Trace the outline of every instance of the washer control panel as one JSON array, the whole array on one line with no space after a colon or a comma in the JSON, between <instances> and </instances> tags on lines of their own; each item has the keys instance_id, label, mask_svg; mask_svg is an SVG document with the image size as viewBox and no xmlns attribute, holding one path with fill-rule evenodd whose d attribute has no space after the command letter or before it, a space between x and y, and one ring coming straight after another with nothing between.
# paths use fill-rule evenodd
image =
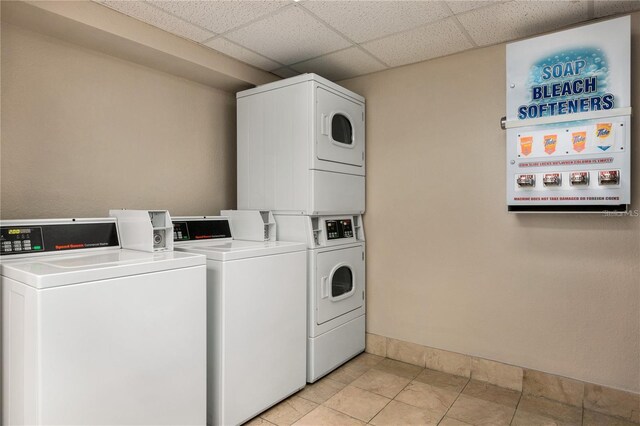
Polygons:
<instances>
[{"instance_id":1,"label":"washer control panel","mask_svg":"<svg viewBox=\"0 0 640 426\"><path fill-rule=\"evenodd\" d=\"M346 238L352 238L354 235L352 221L351 219L339 219L335 220L333 219L331 220L326 220L325 223L327 235L327 240L332 240Z\"/></svg>"},{"instance_id":2,"label":"washer control panel","mask_svg":"<svg viewBox=\"0 0 640 426\"><path fill-rule=\"evenodd\" d=\"M113 247L120 247L115 221L100 223L74 223L70 220L66 223L53 224L44 222L40 224L22 224L16 223L11 226L0 226L0 256L11 255L63 251L82 249Z\"/></svg>"},{"instance_id":3,"label":"washer control panel","mask_svg":"<svg viewBox=\"0 0 640 426\"><path fill-rule=\"evenodd\" d=\"M220 239L231 239L232 236L228 219L224 218L217 218L211 217L205 218L202 217L198 218L174 218L173 223L173 236L174 242L203 240Z\"/></svg>"},{"instance_id":4,"label":"washer control panel","mask_svg":"<svg viewBox=\"0 0 640 426\"><path fill-rule=\"evenodd\" d=\"M2 227L0 233L0 249L2 254L34 252L43 251L42 236L42 229L39 227Z\"/></svg>"}]
</instances>

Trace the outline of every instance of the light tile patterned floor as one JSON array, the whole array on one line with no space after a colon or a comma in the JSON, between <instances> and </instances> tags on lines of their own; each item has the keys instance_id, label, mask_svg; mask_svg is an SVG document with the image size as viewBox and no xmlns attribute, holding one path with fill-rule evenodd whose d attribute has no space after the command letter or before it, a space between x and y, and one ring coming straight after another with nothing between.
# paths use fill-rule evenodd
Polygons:
<instances>
[{"instance_id":1,"label":"light tile patterned floor","mask_svg":"<svg viewBox=\"0 0 640 426\"><path fill-rule=\"evenodd\" d=\"M624 420L542 398L523 395L519 392L462 377L423 368L369 354L361 354L316 383L307 386L301 391L263 413L246 424L251 426L290 425L311 425L315 426L334 425L429 425L452 426L486 425L495 426L506 425L529 426L547 425L568 426L638 426Z\"/></svg>"}]
</instances>

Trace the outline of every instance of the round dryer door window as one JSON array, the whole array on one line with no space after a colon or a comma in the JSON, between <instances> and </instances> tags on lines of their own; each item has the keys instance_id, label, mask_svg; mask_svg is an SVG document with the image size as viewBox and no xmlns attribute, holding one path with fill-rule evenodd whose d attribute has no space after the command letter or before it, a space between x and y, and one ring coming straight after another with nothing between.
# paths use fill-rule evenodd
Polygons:
<instances>
[{"instance_id":1,"label":"round dryer door window","mask_svg":"<svg viewBox=\"0 0 640 426\"><path fill-rule=\"evenodd\" d=\"M331 297L336 298L349 293L353 290L354 286L353 279L353 274L351 270L348 266L342 266L336 270L333 275L331 285Z\"/></svg>"}]
</instances>

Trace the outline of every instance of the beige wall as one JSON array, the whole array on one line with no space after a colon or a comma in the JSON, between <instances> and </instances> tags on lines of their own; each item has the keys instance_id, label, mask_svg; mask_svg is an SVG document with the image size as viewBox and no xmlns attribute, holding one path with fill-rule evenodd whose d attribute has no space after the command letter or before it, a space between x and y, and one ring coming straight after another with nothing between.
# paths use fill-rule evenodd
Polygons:
<instances>
[{"instance_id":1,"label":"beige wall","mask_svg":"<svg viewBox=\"0 0 640 426\"><path fill-rule=\"evenodd\" d=\"M235 208L235 99L234 95L148 68L2 23L1 120L1 215L3 219L24 218L107 216L109 208L163 208L175 215L217 214L221 208Z\"/></svg>"},{"instance_id":2,"label":"beige wall","mask_svg":"<svg viewBox=\"0 0 640 426\"><path fill-rule=\"evenodd\" d=\"M367 239L368 332L439 348L482 357L632 391L640 392L640 217L610 218L599 215L557 214L507 214L505 203L505 133L499 127L499 120L505 113L505 46L499 45L340 82L367 98L367 209L365 220ZM633 16L633 106L640 110L640 13ZM640 148L632 150L634 209L640 209ZM634 141L640 141L640 120L635 116L632 131Z\"/></svg>"}]
</instances>

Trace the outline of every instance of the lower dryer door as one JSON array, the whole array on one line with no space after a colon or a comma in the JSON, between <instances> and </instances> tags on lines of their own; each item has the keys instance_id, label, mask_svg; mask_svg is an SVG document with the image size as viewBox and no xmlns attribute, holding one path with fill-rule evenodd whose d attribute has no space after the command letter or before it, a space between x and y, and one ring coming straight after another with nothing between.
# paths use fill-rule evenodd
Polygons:
<instances>
[{"instance_id":1,"label":"lower dryer door","mask_svg":"<svg viewBox=\"0 0 640 426\"><path fill-rule=\"evenodd\" d=\"M317 253L316 274L316 293L317 325L322 324L361 307L364 302L365 266L364 257L364 250L362 246L352 247Z\"/></svg>"}]
</instances>

